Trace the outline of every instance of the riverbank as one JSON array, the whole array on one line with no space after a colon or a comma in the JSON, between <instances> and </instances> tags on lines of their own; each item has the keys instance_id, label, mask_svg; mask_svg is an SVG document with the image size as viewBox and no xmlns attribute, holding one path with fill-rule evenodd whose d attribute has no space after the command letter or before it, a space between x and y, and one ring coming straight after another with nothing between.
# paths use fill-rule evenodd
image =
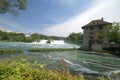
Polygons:
<instances>
[{"instance_id":1,"label":"riverbank","mask_svg":"<svg viewBox=\"0 0 120 80\"><path fill-rule=\"evenodd\" d=\"M101 50L89 49L83 49L80 48L76 50L88 51L93 52L97 52L109 54L113 55L117 57L120 57L120 51L117 50L120 50L120 49L112 48L107 49L109 48L105 49L107 48Z\"/></svg>"},{"instance_id":2,"label":"riverbank","mask_svg":"<svg viewBox=\"0 0 120 80\"><path fill-rule=\"evenodd\" d=\"M93 49L95 50L91 49L86 49L78 48L77 50L87 51L94 52L106 53L110 53L110 51L106 50L97 50Z\"/></svg>"},{"instance_id":3,"label":"riverbank","mask_svg":"<svg viewBox=\"0 0 120 80\"><path fill-rule=\"evenodd\" d=\"M120 46L110 46L106 48L103 49L109 51L110 51L110 53L119 57L120 57Z\"/></svg>"}]
</instances>

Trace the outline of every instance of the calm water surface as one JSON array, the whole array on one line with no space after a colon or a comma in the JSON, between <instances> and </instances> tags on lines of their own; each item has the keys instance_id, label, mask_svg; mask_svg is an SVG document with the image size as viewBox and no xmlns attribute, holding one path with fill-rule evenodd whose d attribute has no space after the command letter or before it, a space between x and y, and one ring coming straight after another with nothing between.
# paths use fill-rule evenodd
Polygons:
<instances>
[{"instance_id":1,"label":"calm water surface","mask_svg":"<svg viewBox=\"0 0 120 80\"><path fill-rule=\"evenodd\" d=\"M28 52L27 50L30 48L38 47L42 48L46 47L48 48L50 47L57 48L61 47L66 48L78 47L78 46L70 44L64 45L43 45L39 46L33 45L29 43L11 42L0 42L0 49L24 49L24 52L21 54L12 54L0 55L0 59L2 60L3 59L14 58L20 56L21 56L27 59L28 61L33 62L36 60L40 63L48 65L47 66L47 68L53 69L57 67L60 67L61 65L60 61L62 60L60 59L64 59L64 60L67 64L67 68L68 68L74 73L79 73L96 74L102 74L107 75L113 71L116 72L120 71L120 58L114 56L106 53L100 53L85 51L71 51L55 52Z\"/></svg>"}]
</instances>

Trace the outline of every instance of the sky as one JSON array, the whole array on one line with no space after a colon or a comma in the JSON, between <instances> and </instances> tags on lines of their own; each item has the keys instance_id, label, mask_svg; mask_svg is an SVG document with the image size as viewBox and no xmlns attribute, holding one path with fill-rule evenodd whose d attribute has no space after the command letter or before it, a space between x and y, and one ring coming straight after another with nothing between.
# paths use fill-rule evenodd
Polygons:
<instances>
[{"instance_id":1,"label":"sky","mask_svg":"<svg viewBox=\"0 0 120 80\"><path fill-rule=\"evenodd\" d=\"M19 16L17 17L15 17L8 13L6 14L0 14L0 28L7 31L7 30L15 32L29 33L29 32L42 34L52 36L56 36L67 37L70 33L74 32L76 33L83 32L82 28L80 28L93 20L101 19L103 17L105 21L110 22L120 22L120 0L28 0L27 7L26 5L26 10L22 11L19 11Z\"/></svg>"}]
</instances>

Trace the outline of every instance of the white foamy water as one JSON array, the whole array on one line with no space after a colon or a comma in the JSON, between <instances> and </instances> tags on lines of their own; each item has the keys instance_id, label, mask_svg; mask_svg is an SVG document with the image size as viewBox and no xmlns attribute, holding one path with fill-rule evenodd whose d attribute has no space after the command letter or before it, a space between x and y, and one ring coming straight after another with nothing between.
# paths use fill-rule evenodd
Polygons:
<instances>
[{"instance_id":1,"label":"white foamy water","mask_svg":"<svg viewBox=\"0 0 120 80\"><path fill-rule=\"evenodd\" d=\"M52 40L51 43L47 43L47 40L42 40L38 42L36 41L31 43L34 47L43 48L79 48L80 46L73 44L69 44L64 42L64 40Z\"/></svg>"},{"instance_id":2,"label":"white foamy water","mask_svg":"<svg viewBox=\"0 0 120 80\"><path fill-rule=\"evenodd\" d=\"M65 40L52 40L50 44L67 44L63 41ZM42 40L38 42L36 41L31 43L37 45L43 44L47 44L47 41L49 40Z\"/></svg>"},{"instance_id":3,"label":"white foamy water","mask_svg":"<svg viewBox=\"0 0 120 80\"><path fill-rule=\"evenodd\" d=\"M64 40L54 40L50 43L53 44L65 44Z\"/></svg>"},{"instance_id":4,"label":"white foamy water","mask_svg":"<svg viewBox=\"0 0 120 80\"><path fill-rule=\"evenodd\" d=\"M64 61L69 64L72 65L76 66L76 69L74 70L78 71L79 71L79 70L83 72L94 73L99 73L99 72L91 70L78 64L74 64L74 63L64 58Z\"/></svg>"},{"instance_id":5,"label":"white foamy water","mask_svg":"<svg viewBox=\"0 0 120 80\"><path fill-rule=\"evenodd\" d=\"M42 40L36 43L40 44L46 44L47 42L47 40Z\"/></svg>"}]
</instances>

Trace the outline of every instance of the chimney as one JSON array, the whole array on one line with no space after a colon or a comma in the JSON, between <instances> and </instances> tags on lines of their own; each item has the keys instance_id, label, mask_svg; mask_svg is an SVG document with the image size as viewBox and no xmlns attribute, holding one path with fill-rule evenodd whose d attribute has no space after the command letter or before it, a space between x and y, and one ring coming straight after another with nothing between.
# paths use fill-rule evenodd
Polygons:
<instances>
[{"instance_id":1,"label":"chimney","mask_svg":"<svg viewBox=\"0 0 120 80\"><path fill-rule=\"evenodd\" d=\"M101 19L103 22L103 17Z\"/></svg>"}]
</instances>

